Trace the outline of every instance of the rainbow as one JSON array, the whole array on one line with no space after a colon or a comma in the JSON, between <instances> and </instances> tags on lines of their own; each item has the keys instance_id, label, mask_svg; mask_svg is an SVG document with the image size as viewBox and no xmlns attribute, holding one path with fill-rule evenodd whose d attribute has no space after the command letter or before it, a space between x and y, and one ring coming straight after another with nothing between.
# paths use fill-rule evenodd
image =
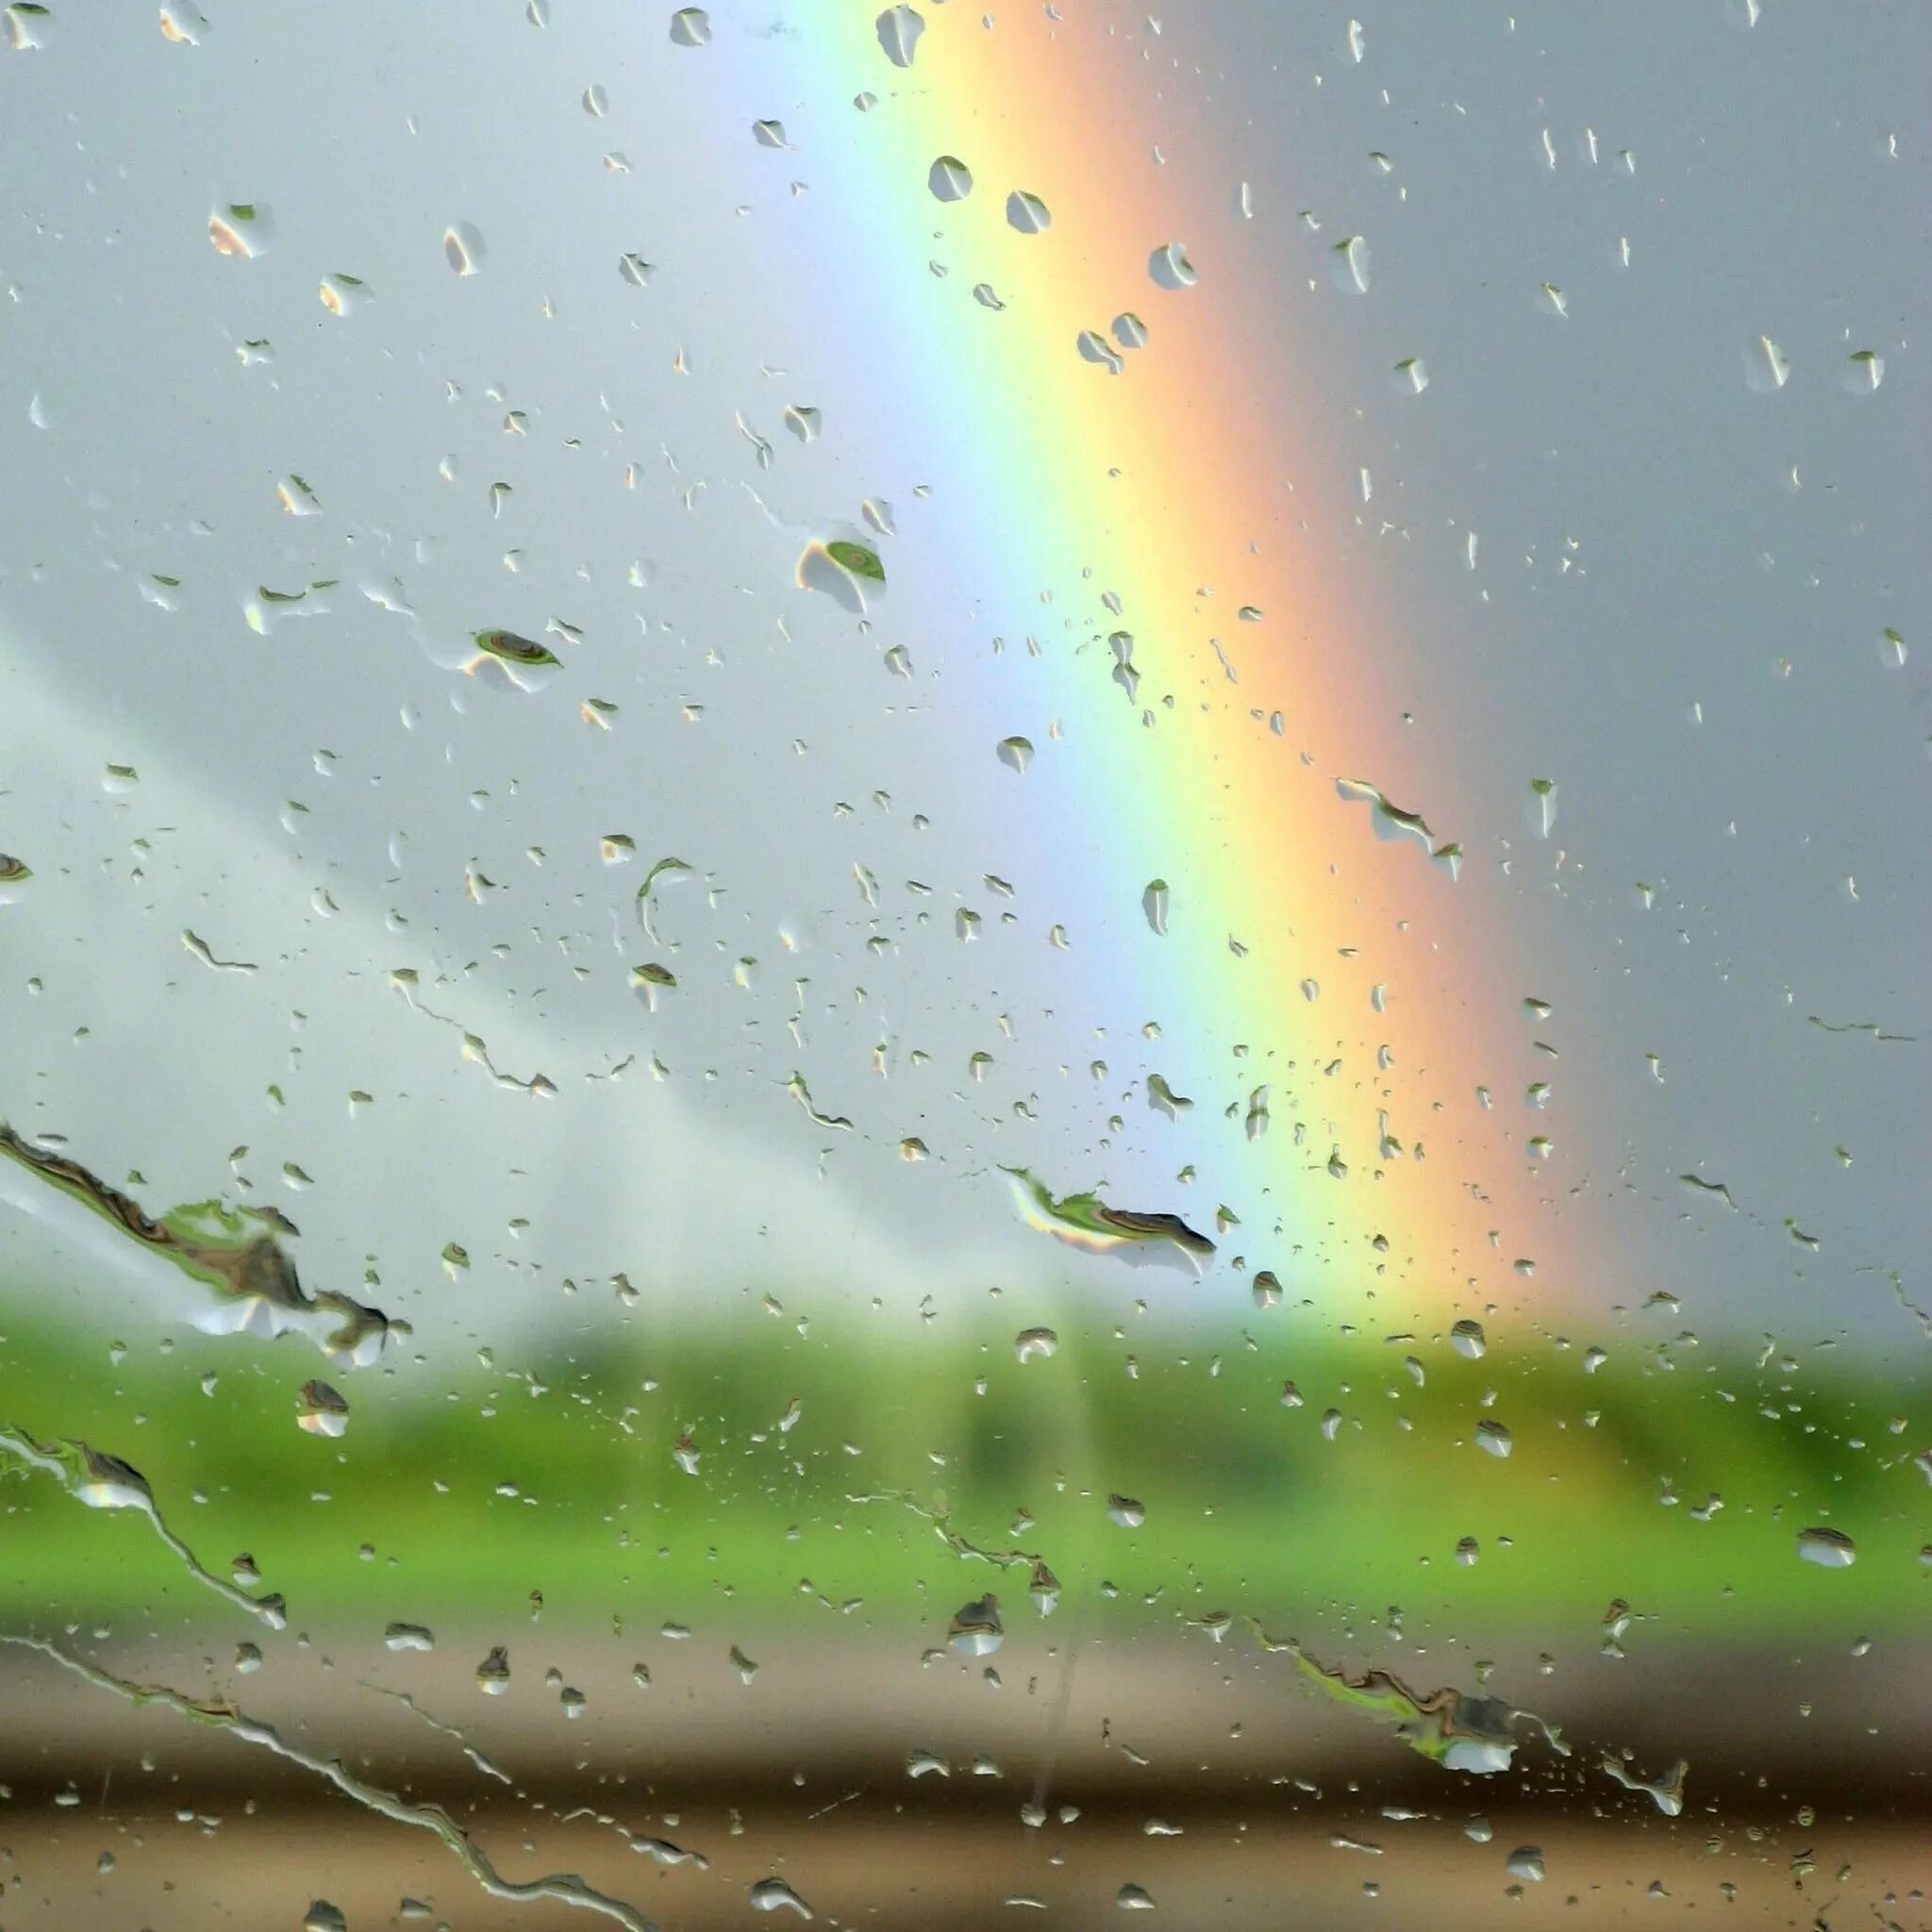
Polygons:
<instances>
[{"instance_id":1,"label":"rainbow","mask_svg":"<svg viewBox=\"0 0 1932 1932\"><path fill-rule=\"evenodd\" d=\"M1291 311L1225 142L1176 101L1199 94L1160 37L1080 8L1075 18L927 3L910 65L894 64L869 5L758 36L716 14L709 45L655 49L652 69L708 93L727 141L770 116L797 150L771 156L774 300L799 301L863 370L836 410L902 471L908 449L935 489L878 541L890 594L872 615L876 640L909 646L914 678L939 666L950 758L982 764L994 824L1018 827L1069 950L1041 949L1041 997L1070 1032L1104 1022L1117 1059L1157 1067L1194 1100L1192 1199L1174 1200L1175 1140L1145 1110L1110 1127L1120 1094L1061 1090L1066 1146L1099 1150L1113 1207L1182 1209L1199 1225L1226 1203L1221 1253L1278 1274L1291 1293L1395 1328L1520 1296L1534 1263L1540 1299L1566 1274L1524 1101L1531 1041L1482 877L1452 883L1454 830L1378 809L1370 786L1426 813L1433 774L1389 699L1405 649L1357 571L1328 557L1304 525L1294 478L1331 513L1354 461L1331 449L1316 462L1296 386L1357 296L1332 290ZM774 205L786 180L808 184L814 240L789 239ZM1161 287L1151 258L1180 246L1199 281ZM1050 224L1028 234L1008 217L1008 194L1036 196ZM1024 773L1002 769L995 747L1021 737L1033 748ZM1165 882L1165 935L1144 909L1154 882ZM1041 1176L1068 1191L1093 1184L1087 1173ZM1335 242L1310 240L1313 274Z\"/></svg>"}]
</instances>

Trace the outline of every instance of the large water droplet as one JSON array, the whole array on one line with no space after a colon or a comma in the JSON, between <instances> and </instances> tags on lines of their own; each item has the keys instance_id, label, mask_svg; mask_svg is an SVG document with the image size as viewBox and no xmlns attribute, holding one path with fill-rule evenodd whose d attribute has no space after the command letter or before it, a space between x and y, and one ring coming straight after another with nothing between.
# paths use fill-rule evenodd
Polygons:
<instances>
[{"instance_id":1,"label":"large water droplet","mask_svg":"<svg viewBox=\"0 0 1932 1932\"><path fill-rule=\"evenodd\" d=\"M880 45L890 60L899 68L908 68L913 64L918 43L925 29L924 19L912 8L903 4L891 7L877 16L875 29Z\"/></svg>"},{"instance_id":2,"label":"large water droplet","mask_svg":"<svg viewBox=\"0 0 1932 1932\"><path fill-rule=\"evenodd\" d=\"M1051 214L1044 202L1038 196L1025 191L1015 191L1008 194L1006 208L1008 225L1023 235L1040 235L1051 226Z\"/></svg>"},{"instance_id":3,"label":"large water droplet","mask_svg":"<svg viewBox=\"0 0 1932 1932\"><path fill-rule=\"evenodd\" d=\"M1187 257L1183 244L1175 242L1158 246L1151 253L1148 265L1150 276L1159 288L1172 291L1179 291L1193 286L1198 279L1197 273Z\"/></svg>"},{"instance_id":4,"label":"large water droplet","mask_svg":"<svg viewBox=\"0 0 1932 1932\"><path fill-rule=\"evenodd\" d=\"M1848 1568L1855 1562L1857 1553L1853 1538L1840 1531L1827 1527L1809 1527L1799 1532L1796 1542L1797 1553L1801 1559L1824 1568Z\"/></svg>"},{"instance_id":5,"label":"large water droplet","mask_svg":"<svg viewBox=\"0 0 1932 1932\"><path fill-rule=\"evenodd\" d=\"M928 175L928 189L934 197L943 203L952 203L965 199L972 191L973 177L966 164L955 156L941 155L932 162Z\"/></svg>"}]
</instances>

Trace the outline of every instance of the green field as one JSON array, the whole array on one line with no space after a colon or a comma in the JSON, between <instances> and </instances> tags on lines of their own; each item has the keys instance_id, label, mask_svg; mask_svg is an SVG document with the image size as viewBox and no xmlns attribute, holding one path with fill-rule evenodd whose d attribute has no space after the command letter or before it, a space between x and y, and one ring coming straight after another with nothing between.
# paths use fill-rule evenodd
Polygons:
<instances>
[{"instance_id":1,"label":"green field","mask_svg":"<svg viewBox=\"0 0 1932 1932\"><path fill-rule=\"evenodd\" d=\"M1592 1636L1611 1598L1624 1597L1652 1630L1712 1643L1808 1634L1850 1640L1919 1626L1932 1591L1919 1550L1932 1536L1932 1490L1910 1458L1925 1442L1922 1416L1895 1432L1897 1385L1817 1357L1798 1371L1686 1345L1631 1341L1586 1374L1579 1349L1500 1344L1474 1362L1427 1339L1390 1345L1310 1334L1312 1319L1269 1310L1218 1351L1169 1333L1063 1328L1056 1357L1019 1364L1010 1325L978 1335L884 1315L795 1328L761 1314L675 1331L639 1315L623 1343L470 1362L455 1377L394 1345L381 1366L339 1374L304 1343L183 1335L113 1361L105 1341L11 1318L0 1345L0 1421L41 1441L81 1440L142 1471L173 1531L219 1574L245 1549L296 1624L527 1616L533 1591L556 1618L643 1632L668 1620L815 1629L925 1627L990 1587L1022 1607L1028 1572L996 1573L943 1541L928 1511L971 1547L1044 1557L1074 1602L1119 1627L1150 1630L1222 1609L1309 1637L1401 1613L1415 1631L1572 1642ZM9 1626L239 1618L189 1576L136 1510L86 1510L51 1476L14 1463L0 1480L0 1612ZM348 1397L353 1413L341 1441L298 1430L295 1393L318 1371ZM1816 1524L1856 1538L1857 1565L1831 1571L1797 1559L1797 1532ZM1499 1460L1471 1441L1485 1416L1508 1425L1513 1453ZM1141 1528L1108 1521L1110 1491L1145 1506ZM673 1459L683 1430L699 1452L695 1475ZM1454 1559L1461 1537L1480 1544L1474 1566ZM1306 1403L1281 1406L1291 1374Z\"/></svg>"}]
</instances>

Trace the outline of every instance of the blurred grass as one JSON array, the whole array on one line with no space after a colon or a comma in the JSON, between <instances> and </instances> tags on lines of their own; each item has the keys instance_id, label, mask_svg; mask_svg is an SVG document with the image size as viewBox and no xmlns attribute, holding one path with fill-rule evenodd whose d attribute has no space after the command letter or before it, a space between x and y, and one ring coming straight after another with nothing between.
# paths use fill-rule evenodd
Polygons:
<instances>
[{"instance_id":1,"label":"blurred grass","mask_svg":"<svg viewBox=\"0 0 1932 1932\"><path fill-rule=\"evenodd\" d=\"M1026 1576L960 1560L910 1507L848 1497L906 1490L978 1546L1043 1554L1074 1603L1116 1586L1095 1613L1124 1630L1224 1609L1307 1636L1403 1611L1407 1629L1578 1641L1621 1596L1657 1631L1709 1643L1916 1630L1932 1592L1918 1549L1932 1534L1932 1491L1909 1461L1924 1424L1893 1434L1903 1377L1821 1353L1799 1372L1688 1345L1626 1344L1595 1374L1545 1337L1467 1362L1439 1341L1393 1345L1313 1332L1311 1317L1272 1310L1220 1350L1175 1332L1062 1326L1056 1357L1020 1365L1011 1317L996 1330L879 1315L794 1326L756 1313L675 1329L637 1313L621 1340L475 1364L454 1378L397 1349L382 1368L338 1374L303 1344L184 1334L112 1361L105 1341L23 1316L18 1300L0 1324L0 1417L41 1437L79 1437L145 1474L171 1525L213 1570L248 1549L299 1626L368 1617L493 1622L531 1611L646 1635L667 1620L839 1633L930 1625L990 1587L1018 1611ZM132 1514L85 1511L48 1478L18 1470L0 1478L0 1614L9 1623L228 1617ZM294 1391L318 1371L351 1400L348 1436L312 1439L295 1427ZM1857 1565L1831 1573L1796 1559L1797 1530L1820 1522L1855 1536ZM1500 1461L1472 1446L1474 1423L1487 1415L1509 1425L1514 1454ZM1144 1503L1146 1525L1128 1531L1106 1520L1110 1490ZM688 1428L701 1454L695 1477L674 1465L672 1444ZM1714 1491L1725 1507L1706 1524L1690 1515ZM1462 1536L1482 1545L1474 1567L1453 1560ZM1287 1374L1307 1402L1280 1406ZM1008 1534L1023 1506L1036 1526Z\"/></svg>"}]
</instances>

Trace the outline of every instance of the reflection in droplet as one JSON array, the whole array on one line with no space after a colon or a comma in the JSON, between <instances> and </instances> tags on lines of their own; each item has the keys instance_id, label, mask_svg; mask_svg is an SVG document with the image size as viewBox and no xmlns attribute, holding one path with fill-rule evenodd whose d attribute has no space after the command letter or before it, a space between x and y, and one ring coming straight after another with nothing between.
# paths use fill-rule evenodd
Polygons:
<instances>
[{"instance_id":1,"label":"reflection in droplet","mask_svg":"<svg viewBox=\"0 0 1932 1932\"><path fill-rule=\"evenodd\" d=\"M1746 385L1756 393L1774 393L1781 390L1790 379L1790 363L1780 346L1767 336L1758 336L1747 344L1743 353Z\"/></svg>"},{"instance_id":2,"label":"reflection in droplet","mask_svg":"<svg viewBox=\"0 0 1932 1932\"><path fill-rule=\"evenodd\" d=\"M1111 375L1119 375L1124 367L1123 359L1102 333L1088 329L1078 332L1075 346L1082 358L1106 368Z\"/></svg>"},{"instance_id":3,"label":"reflection in droplet","mask_svg":"<svg viewBox=\"0 0 1932 1932\"><path fill-rule=\"evenodd\" d=\"M808 1921L813 1918L813 1912L805 1900L784 1880L774 1875L754 1883L750 1889L750 1902L753 1908L762 1912L790 1909Z\"/></svg>"},{"instance_id":4,"label":"reflection in droplet","mask_svg":"<svg viewBox=\"0 0 1932 1932\"><path fill-rule=\"evenodd\" d=\"M1008 225L1019 233L1031 236L1044 233L1051 225L1052 216L1044 202L1037 195L1025 191L1014 191L1008 195L1006 207L1006 217Z\"/></svg>"},{"instance_id":5,"label":"reflection in droplet","mask_svg":"<svg viewBox=\"0 0 1932 1932\"><path fill-rule=\"evenodd\" d=\"M306 1433L339 1439L346 1433L349 1416L349 1404L332 1386L318 1379L311 1379L304 1384L297 1397L297 1423Z\"/></svg>"},{"instance_id":6,"label":"reflection in droplet","mask_svg":"<svg viewBox=\"0 0 1932 1932\"><path fill-rule=\"evenodd\" d=\"M258 258L275 243L275 221L268 203L237 203L224 205L209 215L208 225L210 242L218 253L241 258Z\"/></svg>"},{"instance_id":7,"label":"reflection in droplet","mask_svg":"<svg viewBox=\"0 0 1932 1932\"><path fill-rule=\"evenodd\" d=\"M467 222L458 222L445 228L442 240L443 251L451 270L460 276L473 276L480 273L486 252L482 236L474 225Z\"/></svg>"},{"instance_id":8,"label":"reflection in droplet","mask_svg":"<svg viewBox=\"0 0 1932 1932\"><path fill-rule=\"evenodd\" d=\"M928 175L928 189L934 197L943 203L952 203L965 199L972 191L973 177L966 164L956 157L942 154L932 162Z\"/></svg>"},{"instance_id":9,"label":"reflection in droplet","mask_svg":"<svg viewBox=\"0 0 1932 1932\"><path fill-rule=\"evenodd\" d=\"M1848 1568L1855 1562L1857 1553L1853 1538L1840 1531L1828 1527L1810 1527L1800 1531L1796 1541L1797 1553L1801 1559L1824 1568Z\"/></svg>"},{"instance_id":10,"label":"reflection in droplet","mask_svg":"<svg viewBox=\"0 0 1932 1932\"><path fill-rule=\"evenodd\" d=\"M1194 286L1198 278L1197 273L1189 259L1182 243L1171 242L1153 249L1148 261L1149 275L1158 286L1169 291L1179 291Z\"/></svg>"},{"instance_id":11,"label":"reflection in droplet","mask_svg":"<svg viewBox=\"0 0 1932 1932\"><path fill-rule=\"evenodd\" d=\"M1330 275L1335 285L1347 292L1365 293L1370 287L1371 263L1367 242L1357 235L1347 237L1332 245L1330 251Z\"/></svg>"},{"instance_id":12,"label":"reflection in droplet","mask_svg":"<svg viewBox=\"0 0 1932 1932\"><path fill-rule=\"evenodd\" d=\"M891 6L876 17L875 30L881 47L892 63L901 68L908 68L913 64L919 41L926 27L923 16L908 5Z\"/></svg>"},{"instance_id":13,"label":"reflection in droplet","mask_svg":"<svg viewBox=\"0 0 1932 1932\"><path fill-rule=\"evenodd\" d=\"M1032 1360L1052 1358L1058 1348L1058 1336L1051 1327L1032 1327L1020 1332L1016 1339L1015 1349L1017 1359L1023 1364Z\"/></svg>"},{"instance_id":14,"label":"reflection in droplet","mask_svg":"<svg viewBox=\"0 0 1932 1932\"><path fill-rule=\"evenodd\" d=\"M947 1640L955 1649L964 1656L984 1657L997 1651L1003 1641L1004 1635L996 1596L990 1593L962 1606L950 1622Z\"/></svg>"}]
</instances>

